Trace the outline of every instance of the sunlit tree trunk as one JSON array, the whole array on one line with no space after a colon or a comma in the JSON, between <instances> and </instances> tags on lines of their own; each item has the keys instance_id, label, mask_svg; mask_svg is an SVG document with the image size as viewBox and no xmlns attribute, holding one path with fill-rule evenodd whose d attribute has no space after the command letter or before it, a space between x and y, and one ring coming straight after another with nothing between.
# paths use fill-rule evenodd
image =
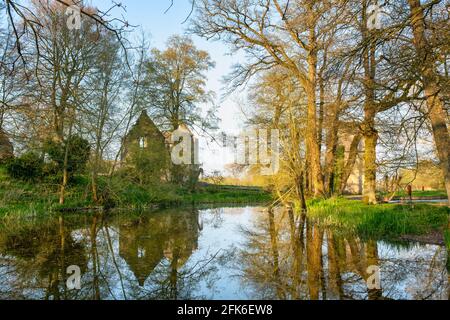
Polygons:
<instances>
[{"instance_id":1,"label":"sunlit tree trunk","mask_svg":"<svg viewBox=\"0 0 450 320\"><path fill-rule=\"evenodd\" d=\"M376 52L375 45L371 37L371 32L367 27L367 22L369 18L367 15L367 1L363 1L362 12L362 34L363 40L367 45L363 53L364 81L363 83L365 99L364 106L364 120L362 133L364 138L365 145L364 156L364 178L363 199L366 204L377 204L376 193L376 182L377 170L376 159L377 161L376 149L378 141L378 133L375 127L375 119L377 112L377 106L375 102L375 86L376 64Z\"/></svg>"},{"instance_id":2,"label":"sunlit tree trunk","mask_svg":"<svg viewBox=\"0 0 450 320\"><path fill-rule=\"evenodd\" d=\"M437 153L440 161L447 192L449 204L450 207L450 140L448 126L448 116L444 108L444 104L440 95L441 91L438 78L435 67L436 64L433 55L433 50L428 43L425 34L426 29L425 24L424 10L419 0L408 0L411 11L412 19L412 24L414 36L414 43L417 53L419 66L421 67L420 71L425 89L426 98L428 109L428 116L431 123Z\"/></svg>"},{"instance_id":3,"label":"sunlit tree trunk","mask_svg":"<svg viewBox=\"0 0 450 320\"><path fill-rule=\"evenodd\" d=\"M306 212L307 210L307 205L305 195L304 178L304 174L303 169L300 174L296 177L297 181L296 182L296 192L298 197L300 201L300 207L302 214Z\"/></svg>"},{"instance_id":4,"label":"sunlit tree trunk","mask_svg":"<svg viewBox=\"0 0 450 320\"><path fill-rule=\"evenodd\" d=\"M339 103L333 103L330 107L327 124L326 150L325 161L325 186L327 194L332 194L333 192L334 177L335 161L336 153L338 142L338 133L339 127L338 123L339 115Z\"/></svg>"},{"instance_id":5,"label":"sunlit tree trunk","mask_svg":"<svg viewBox=\"0 0 450 320\"><path fill-rule=\"evenodd\" d=\"M342 174L340 185L339 194L343 194L347 185L348 180L354 169L358 155L359 150L359 146L361 142L362 137L360 133L357 133L354 137L351 144L348 158L344 167Z\"/></svg>"},{"instance_id":6,"label":"sunlit tree trunk","mask_svg":"<svg viewBox=\"0 0 450 320\"><path fill-rule=\"evenodd\" d=\"M320 196L324 195L324 187L323 178L320 160L320 149L318 144L317 129L317 117L316 94L316 71L317 59L316 54L311 53L308 59L309 65L309 79L310 83L306 89L308 100L307 122L308 126L306 137L307 142L311 169L312 181L314 188L314 193L316 196Z\"/></svg>"},{"instance_id":7,"label":"sunlit tree trunk","mask_svg":"<svg viewBox=\"0 0 450 320\"><path fill-rule=\"evenodd\" d=\"M325 82L323 78L323 69L322 67L318 75L319 89L319 108L318 129L318 139L319 153L322 154L323 134L324 118L325 96ZM325 65L325 60L324 63Z\"/></svg>"},{"instance_id":8,"label":"sunlit tree trunk","mask_svg":"<svg viewBox=\"0 0 450 320\"><path fill-rule=\"evenodd\" d=\"M365 128L364 133L365 148L364 155L364 180L363 199L365 203L370 204L377 204L376 192L376 188L377 168L376 160L377 158L376 151L378 140L378 133L372 124L371 126L372 121L368 121L367 127Z\"/></svg>"},{"instance_id":9,"label":"sunlit tree trunk","mask_svg":"<svg viewBox=\"0 0 450 320\"><path fill-rule=\"evenodd\" d=\"M317 52L318 48L316 31L317 19L313 6L307 3L309 36L308 35L309 50L307 59L308 69L308 80L305 89L307 96L307 122L308 128L306 136L308 147L314 193L316 197L324 196L324 186L323 175L321 165L321 157L318 136L317 109L317 99L316 95L317 83L317 62L318 64Z\"/></svg>"}]
</instances>

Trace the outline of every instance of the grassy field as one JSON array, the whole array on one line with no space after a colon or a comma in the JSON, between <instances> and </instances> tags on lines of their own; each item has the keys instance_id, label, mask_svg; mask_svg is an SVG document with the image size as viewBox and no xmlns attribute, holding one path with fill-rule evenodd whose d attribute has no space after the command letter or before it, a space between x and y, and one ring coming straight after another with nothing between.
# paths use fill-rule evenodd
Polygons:
<instances>
[{"instance_id":1,"label":"grassy field","mask_svg":"<svg viewBox=\"0 0 450 320\"><path fill-rule=\"evenodd\" d=\"M312 219L316 219L328 226L342 232L352 232L364 237L380 239L394 239L406 235L421 235L429 233L436 230L445 232L448 224L450 209L447 207L441 207L423 204L411 206L385 204L374 206L368 206L359 201L354 201L337 198L321 201L314 201L310 203L310 208L308 214Z\"/></svg>"},{"instance_id":2,"label":"grassy field","mask_svg":"<svg viewBox=\"0 0 450 320\"><path fill-rule=\"evenodd\" d=\"M199 189L197 193L183 195L184 201L209 204L210 203L232 203L236 204L249 203L259 203L268 204L273 200L271 194L262 190L249 190L237 188L236 189L230 188L225 189L218 187L210 186L208 187L204 187Z\"/></svg>"},{"instance_id":3,"label":"grassy field","mask_svg":"<svg viewBox=\"0 0 450 320\"><path fill-rule=\"evenodd\" d=\"M445 190L438 190L426 191L422 191L416 190L418 191L413 191L412 196L415 197L425 198L429 197L434 198L440 198L444 199L447 198L447 194ZM407 193L404 191L403 191L396 193L395 197L407 197Z\"/></svg>"}]
</instances>

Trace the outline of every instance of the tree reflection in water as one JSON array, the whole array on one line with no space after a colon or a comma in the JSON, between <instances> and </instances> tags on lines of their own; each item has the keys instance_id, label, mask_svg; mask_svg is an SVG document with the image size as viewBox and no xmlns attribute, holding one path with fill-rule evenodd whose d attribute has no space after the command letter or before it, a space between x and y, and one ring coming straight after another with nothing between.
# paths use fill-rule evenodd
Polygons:
<instances>
[{"instance_id":1,"label":"tree reflection in water","mask_svg":"<svg viewBox=\"0 0 450 320\"><path fill-rule=\"evenodd\" d=\"M431 246L421 246L414 244L393 244L380 241L364 240L354 235L345 234L322 226L302 216L298 216L288 209L267 210L258 218L252 226L241 230L246 239L245 249L240 253L241 277L245 285L251 287L253 297L260 299L306 299L310 300L327 299L367 299L371 300L386 299L447 299L449 294L449 283L446 265L447 254L443 247ZM381 269L381 289L368 289L367 282L372 273L368 274L370 265Z\"/></svg>"},{"instance_id":2,"label":"tree reflection in water","mask_svg":"<svg viewBox=\"0 0 450 320\"><path fill-rule=\"evenodd\" d=\"M197 250L200 225L198 211L192 210L188 212L163 212L133 219L106 219L101 215L72 219L59 217L56 224L54 220L27 227L5 229L0 238L0 298L7 299L178 299L202 298L194 294L200 279L204 280L214 274L215 267L212 262L219 255L210 255L191 264L186 264L193 251ZM67 276L66 271L70 265L78 265L83 272L81 291L69 291L66 287Z\"/></svg>"},{"instance_id":3,"label":"tree reflection in water","mask_svg":"<svg viewBox=\"0 0 450 320\"><path fill-rule=\"evenodd\" d=\"M0 299L201 299L205 298L258 299L449 299L447 260L448 255L444 247L409 244L395 244L360 238L329 229L289 210L249 208L191 209L179 209L131 217L115 216L107 218L103 215L59 217L41 221L0 222ZM80 266L82 273L82 288L78 291L70 291L66 288L67 268L73 265ZM378 266L381 270L381 290L368 290L368 266Z\"/></svg>"}]
</instances>

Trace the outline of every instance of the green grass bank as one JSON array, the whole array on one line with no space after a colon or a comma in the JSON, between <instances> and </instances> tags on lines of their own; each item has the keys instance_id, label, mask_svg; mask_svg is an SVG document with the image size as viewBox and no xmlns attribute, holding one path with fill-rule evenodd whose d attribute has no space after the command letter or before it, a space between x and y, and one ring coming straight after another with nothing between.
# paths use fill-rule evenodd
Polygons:
<instances>
[{"instance_id":1,"label":"green grass bank","mask_svg":"<svg viewBox=\"0 0 450 320\"><path fill-rule=\"evenodd\" d=\"M268 204L272 199L271 194L261 189L223 188L219 186L202 185L193 191L174 185L167 184L141 185L131 183L118 177L111 178L101 177L99 187L103 200L100 204L92 202L92 196L89 177L78 175L72 179L66 190L64 205L59 205L58 181L30 182L15 180L7 176L4 170L0 169L0 217L7 215L40 215L52 212L82 209L96 209L102 207L128 209L132 210L154 208L162 208L194 204Z\"/></svg>"},{"instance_id":2,"label":"green grass bank","mask_svg":"<svg viewBox=\"0 0 450 320\"><path fill-rule=\"evenodd\" d=\"M319 221L326 226L344 233L351 232L367 238L394 240L407 235L425 235L434 232L438 232L445 236L447 245L450 247L449 240L449 232L447 229L449 219L450 209L445 206L437 206L426 204L403 205L387 204L382 204L374 206L366 205L359 201L354 201L341 198L334 198L326 200L310 202L308 215L312 219Z\"/></svg>"}]
</instances>

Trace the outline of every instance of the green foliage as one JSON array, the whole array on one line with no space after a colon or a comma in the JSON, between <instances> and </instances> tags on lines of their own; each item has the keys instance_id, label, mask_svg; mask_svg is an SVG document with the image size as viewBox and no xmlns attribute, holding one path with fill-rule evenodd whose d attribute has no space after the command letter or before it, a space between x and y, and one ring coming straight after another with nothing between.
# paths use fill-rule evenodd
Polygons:
<instances>
[{"instance_id":1,"label":"green foliage","mask_svg":"<svg viewBox=\"0 0 450 320\"><path fill-rule=\"evenodd\" d=\"M268 203L272 201L271 195L263 190L243 190L239 188L219 188L212 186L205 186L198 188L195 192L177 185L159 182L154 184L147 184L141 185L125 178L124 173L111 178L100 176L98 182L98 193L101 200L100 205L106 208L120 208L145 210L149 208L156 208L196 204L209 204L218 203L223 204ZM90 194L90 178L84 174L74 175L66 190L66 203L62 206L58 205L58 184L49 182L49 178L34 182L29 182L10 179L5 169L0 168L0 217L10 217L45 216L62 209L77 208L97 208L100 203L93 203Z\"/></svg>"},{"instance_id":2,"label":"green foliage","mask_svg":"<svg viewBox=\"0 0 450 320\"><path fill-rule=\"evenodd\" d=\"M20 157L8 160L6 165L6 169L9 176L14 179L29 181L34 181L42 177L43 173L43 168L44 164L42 158L38 154L31 152L24 154Z\"/></svg>"},{"instance_id":3,"label":"green foliage","mask_svg":"<svg viewBox=\"0 0 450 320\"><path fill-rule=\"evenodd\" d=\"M361 202L342 199L340 197L327 200L310 203L308 216L313 219L317 219L326 225L342 232L356 233L364 237L381 239L386 238L397 238L403 235L419 235L428 233L434 230L444 230L447 226L449 210L447 207L440 207L423 204L411 206L395 205L388 204L373 206L366 205Z\"/></svg>"},{"instance_id":4,"label":"green foliage","mask_svg":"<svg viewBox=\"0 0 450 320\"><path fill-rule=\"evenodd\" d=\"M190 190L191 191L195 189L198 183L201 170L199 166L193 165L171 165L171 181L177 184Z\"/></svg>"},{"instance_id":5,"label":"green foliage","mask_svg":"<svg viewBox=\"0 0 450 320\"><path fill-rule=\"evenodd\" d=\"M175 187L167 184L140 186L131 184L126 187L122 187L120 193L118 193L119 197L119 203L124 207L147 207L153 205L164 206L168 206L172 204L177 204L181 203L182 199L181 197L177 195Z\"/></svg>"},{"instance_id":6,"label":"green foliage","mask_svg":"<svg viewBox=\"0 0 450 320\"><path fill-rule=\"evenodd\" d=\"M134 181L142 185L148 185L161 182L169 167L169 154L163 143L162 144L153 143L147 148L141 148L136 145L132 145L130 152L130 160L131 168L129 168L128 173Z\"/></svg>"},{"instance_id":7,"label":"green foliage","mask_svg":"<svg viewBox=\"0 0 450 320\"><path fill-rule=\"evenodd\" d=\"M167 48L163 51L153 48L151 56L147 63L147 70L146 79L148 86L149 97L153 107L151 112L164 128L175 129L182 123L191 126L196 126L205 130L217 129L218 120L215 106L208 110L205 117L199 105L212 101L214 94L206 89L207 72L215 66L209 54L205 51L198 49L190 37L176 35L169 38L167 44Z\"/></svg>"},{"instance_id":8,"label":"green foliage","mask_svg":"<svg viewBox=\"0 0 450 320\"><path fill-rule=\"evenodd\" d=\"M432 161L427 160L423 161L419 161L417 168L413 169L402 169L400 173L402 177L400 184L405 187L411 183L414 189L419 190L424 186L427 188L432 188L437 190L441 189L445 189L445 183L442 171L438 164L437 164Z\"/></svg>"},{"instance_id":9,"label":"green foliage","mask_svg":"<svg viewBox=\"0 0 450 320\"><path fill-rule=\"evenodd\" d=\"M207 187L203 187L195 192L190 194L185 192L184 198L190 202L199 203L220 203L224 204L229 203L241 203L262 203L267 204L273 201L271 195L263 190L259 191L236 189L222 189L218 186L209 186Z\"/></svg>"},{"instance_id":10,"label":"green foliage","mask_svg":"<svg viewBox=\"0 0 450 320\"><path fill-rule=\"evenodd\" d=\"M72 138L62 143L60 143L53 141L47 141L44 145L43 151L49 155L50 159L56 163L58 171L60 172L63 170L66 151L68 145L68 157L67 168L69 173L83 172L89 159L90 153L90 146L88 141L78 136L73 136Z\"/></svg>"}]
</instances>

